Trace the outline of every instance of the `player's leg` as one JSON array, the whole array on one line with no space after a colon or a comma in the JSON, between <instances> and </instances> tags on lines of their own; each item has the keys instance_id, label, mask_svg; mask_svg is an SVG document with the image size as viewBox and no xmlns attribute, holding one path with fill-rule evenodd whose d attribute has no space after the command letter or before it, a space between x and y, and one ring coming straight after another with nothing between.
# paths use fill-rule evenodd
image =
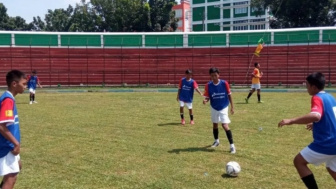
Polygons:
<instances>
[{"instance_id":1,"label":"player's leg","mask_svg":"<svg viewBox=\"0 0 336 189\"><path fill-rule=\"evenodd\" d=\"M261 88L260 84L257 84L256 87L257 91L258 103L262 103L260 94Z\"/></svg>"},{"instance_id":2,"label":"player's leg","mask_svg":"<svg viewBox=\"0 0 336 189\"><path fill-rule=\"evenodd\" d=\"M14 188L15 183L17 179L17 175L19 174L16 173L12 173L5 175L3 178L3 183L1 189L10 189Z\"/></svg>"},{"instance_id":3,"label":"player's leg","mask_svg":"<svg viewBox=\"0 0 336 189\"><path fill-rule=\"evenodd\" d=\"M330 158L332 159L326 162L326 169L327 169L329 173L336 182L336 156L332 157L334 158Z\"/></svg>"},{"instance_id":4,"label":"player's leg","mask_svg":"<svg viewBox=\"0 0 336 189\"><path fill-rule=\"evenodd\" d=\"M309 162L313 164L317 165L320 163L318 159L318 154L306 147L300 153L296 155L293 162L295 167L297 170L300 177L306 186L307 188L312 189L318 188L317 185L316 181L312 172L309 168L308 165Z\"/></svg>"},{"instance_id":5,"label":"player's leg","mask_svg":"<svg viewBox=\"0 0 336 189\"><path fill-rule=\"evenodd\" d=\"M336 172L335 172L328 167L327 168L327 169L329 173L336 182Z\"/></svg>"},{"instance_id":6,"label":"player's leg","mask_svg":"<svg viewBox=\"0 0 336 189\"><path fill-rule=\"evenodd\" d=\"M30 104L34 103L33 102L33 89L31 88L29 88L30 96L29 94L30 100Z\"/></svg>"},{"instance_id":7,"label":"player's leg","mask_svg":"<svg viewBox=\"0 0 336 189\"><path fill-rule=\"evenodd\" d=\"M3 175L3 179L0 187L2 188L0 189L10 189L14 188L15 183L17 178L17 176L21 169L22 165L21 166L20 156L18 155L14 156L10 151L7 155L1 158L0 159L0 163L1 167L0 171L0 175Z\"/></svg>"},{"instance_id":8,"label":"player's leg","mask_svg":"<svg viewBox=\"0 0 336 189\"><path fill-rule=\"evenodd\" d=\"M255 89L252 84L251 89L247 97L248 98L245 98L246 103L248 103L249 98L251 97L255 90Z\"/></svg>"},{"instance_id":9,"label":"player's leg","mask_svg":"<svg viewBox=\"0 0 336 189\"><path fill-rule=\"evenodd\" d=\"M213 123L213 130L214 142L211 147L217 147L219 144L219 136L218 123Z\"/></svg>"},{"instance_id":10,"label":"player's leg","mask_svg":"<svg viewBox=\"0 0 336 189\"><path fill-rule=\"evenodd\" d=\"M193 116L192 103L186 103L189 111L190 121L190 125L191 123L193 126L194 123L193 117L194 118Z\"/></svg>"},{"instance_id":11,"label":"player's leg","mask_svg":"<svg viewBox=\"0 0 336 189\"><path fill-rule=\"evenodd\" d=\"M219 133L218 124L219 118L218 111L212 108L211 109L211 120L213 124L213 132L214 140L215 140L211 147L217 147L219 144Z\"/></svg>"},{"instance_id":12,"label":"player's leg","mask_svg":"<svg viewBox=\"0 0 336 189\"><path fill-rule=\"evenodd\" d=\"M230 152L232 153L236 153L235 144L234 146L233 140L232 133L229 127L229 123L231 123L231 122L228 116L228 107L227 107L222 110L218 112L220 112L219 117L221 123L222 121L222 126L226 133L226 135L230 145Z\"/></svg>"},{"instance_id":13,"label":"player's leg","mask_svg":"<svg viewBox=\"0 0 336 189\"><path fill-rule=\"evenodd\" d=\"M181 124L184 125L185 124L184 115L184 102L183 101L179 101L180 105L180 110Z\"/></svg>"}]
</instances>

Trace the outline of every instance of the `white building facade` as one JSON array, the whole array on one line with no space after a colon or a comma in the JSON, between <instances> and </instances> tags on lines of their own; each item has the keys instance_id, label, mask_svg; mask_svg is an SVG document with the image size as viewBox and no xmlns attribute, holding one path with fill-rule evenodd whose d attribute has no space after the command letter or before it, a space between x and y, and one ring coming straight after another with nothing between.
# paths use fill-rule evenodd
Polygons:
<instances>
[{"instance_id":1,"label":"white building facade","mask_svg":"<svg viewBox=\"0 0 336 189\"><path fill-rule=\"evenodd\" d=\"M192 30L193 32L202 31L225 31L248 30L260 30L269 29L269 15L267 10L264 10L257 18L256 11L250 7L250 0L191 0Z\"/></svg>"}]
</instances>

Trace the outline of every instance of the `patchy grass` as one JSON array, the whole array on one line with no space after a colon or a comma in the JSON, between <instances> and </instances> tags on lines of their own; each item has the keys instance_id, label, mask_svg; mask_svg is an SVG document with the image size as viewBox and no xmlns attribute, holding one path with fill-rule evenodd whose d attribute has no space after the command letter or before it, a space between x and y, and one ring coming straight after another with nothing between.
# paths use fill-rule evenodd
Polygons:
<instances>
[{"instance_id":1,"label":"patchy grass","mask_svg":"<svg viewBox=\"0 0 336 189\"><path fill-rule=\"evenodd\" d=\"M221 145L216 148L209 148L213 141L212 129L209 104L203 106L201 97L195 95L193 106L195 121L195 125L180 126L179 109L176 99L176 93L98 93L37 93L38 104L28 105L28 94L16 96L21 126L22 140L21 155L23 166L15 188L32 188L36 189L57 188L63 189L86 188L193 188L237 188L242 189L265 188L269 189L288 188L305 188L293 165L292 160L299 151L312 141L311 132L305 130L303 126L295 125L279 129L276 124L283 118L288 118L310 112L310 96L306 93L262 93L262 100L266 103L258 104L255 93L251 98L249 104L243 103L247 93L233 93L233 99L235 103L235 114L230 116L232 122L230 125L237 150L236 154L230 154L225 132L221 129L219 134ZM311 166L320 188L335 188L335 183L323 166ZM237 178L233 178L225 176L225 166L228 161L236 161L242 166L242 171ZM188 123L189 117L185 108L185 116Z\"/></svg>"}]
</instances>

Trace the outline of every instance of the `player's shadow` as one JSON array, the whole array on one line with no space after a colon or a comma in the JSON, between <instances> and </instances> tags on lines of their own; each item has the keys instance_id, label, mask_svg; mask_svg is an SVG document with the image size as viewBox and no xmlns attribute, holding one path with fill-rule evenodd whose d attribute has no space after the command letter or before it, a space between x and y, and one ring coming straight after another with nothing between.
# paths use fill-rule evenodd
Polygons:
<instances>
[{"instance_id":1,"label":"player's shadow","mask_svg":"<svg viewBox=\"0 0 336 189\"><path fill-rule=\"evenodd\" d=\"M181 123L175 123L177 122L173 123L161 123L157 125L159 126L172 126L181 125Z\"/></svg>"},{"instance_id":2,"label":"player's shadow","mask_svg":"<svg viewBox=\"0 0 336 189\"><path fill-rule=\"evenodd\" d=\"M204 147L193 147L182 149L174 149L167 152L172 153L180 154L178 153L182 152L196 152L201 151L208 152L212 152L216 151L212 148L210 147L212 146L206 146Z\"/></svg>"},{"instance_id":3,"label":"player's shadow","mask_svg":"<svg viewBox=\"0 0 336 189\"><path fill-rule=\"evenodd\" d=\"M238 102L234 104L244 104L248 105L250 103L242 102Z\"/></svg>"}]
</instances>

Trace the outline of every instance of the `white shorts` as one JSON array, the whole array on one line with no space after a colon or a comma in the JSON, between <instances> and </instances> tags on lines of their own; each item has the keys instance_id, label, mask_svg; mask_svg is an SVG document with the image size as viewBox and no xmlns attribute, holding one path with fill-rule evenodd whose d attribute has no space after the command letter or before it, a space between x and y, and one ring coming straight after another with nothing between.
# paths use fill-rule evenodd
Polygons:
<instances>
[{"instance_id":1,"label":"white shorts","mask_svg":"<svg viewBox=\"0 0 336 189\"><path fill-rule=\"evenodd\" d=\"M336 155L328 155L319 153L312 150L308 147L305 147L300 153L303 157L308 163L313 164L316 166L317 166L323 163L326 163L326 167L330 168L332 171L336 172Z\"/></svg>"},{"instance_id":2,"label":"white shorts","mask_svg":"<svg viewBox=\"0 0 336 189\"><path fill-rule=\"evenodd\" d=\"M29 88L29 92L35 94L36 90L32 88Z\"/></svg>"},{"instance_id":3,"label":"white shorts","mask_svg":"<svg viewBox=\"0 0 336 189\"><path fill-rule=\"evenodd\" d=\"M7 155L1 158L0 159L0 176L9 175L7 174L15 173L19 173L20 171L19 163L20 157L20 155L18 155L14 156L10 151Z\"/></svg>"},{"instance_id":4,"label":"white shorts","mask_svg":"<svg viewBox=\"0 0 336 189\"><path fill-rule=\"evenodd\" d=\"M192 109L192 103L188 103L181 101L179 101L180 105L180 107L184 107L184 105L186 105L188 109Z\"/></svg>"},{"instance_id":5,"label":"white shorts","mask_svg":"<svg viewBox=\"0 0 336 189\"><path fill-rule=\"evenodd\" d=\"M261 89L261 85L259 84L252 84L251 87L251 89Z\"/></svg>"},{"instance_id":6,"label":"white shorts","mask_svg":"<svg viewBox=\"0 0 336 189\"><path fill-rule=\"evenodd\" d=\"M231 123L231 122L228 116L228 107L225 108L219 111L216 110L211 107L211 119L213 123L217 123L219 122L228 124Z\"/></svg>"}]
</instances>

